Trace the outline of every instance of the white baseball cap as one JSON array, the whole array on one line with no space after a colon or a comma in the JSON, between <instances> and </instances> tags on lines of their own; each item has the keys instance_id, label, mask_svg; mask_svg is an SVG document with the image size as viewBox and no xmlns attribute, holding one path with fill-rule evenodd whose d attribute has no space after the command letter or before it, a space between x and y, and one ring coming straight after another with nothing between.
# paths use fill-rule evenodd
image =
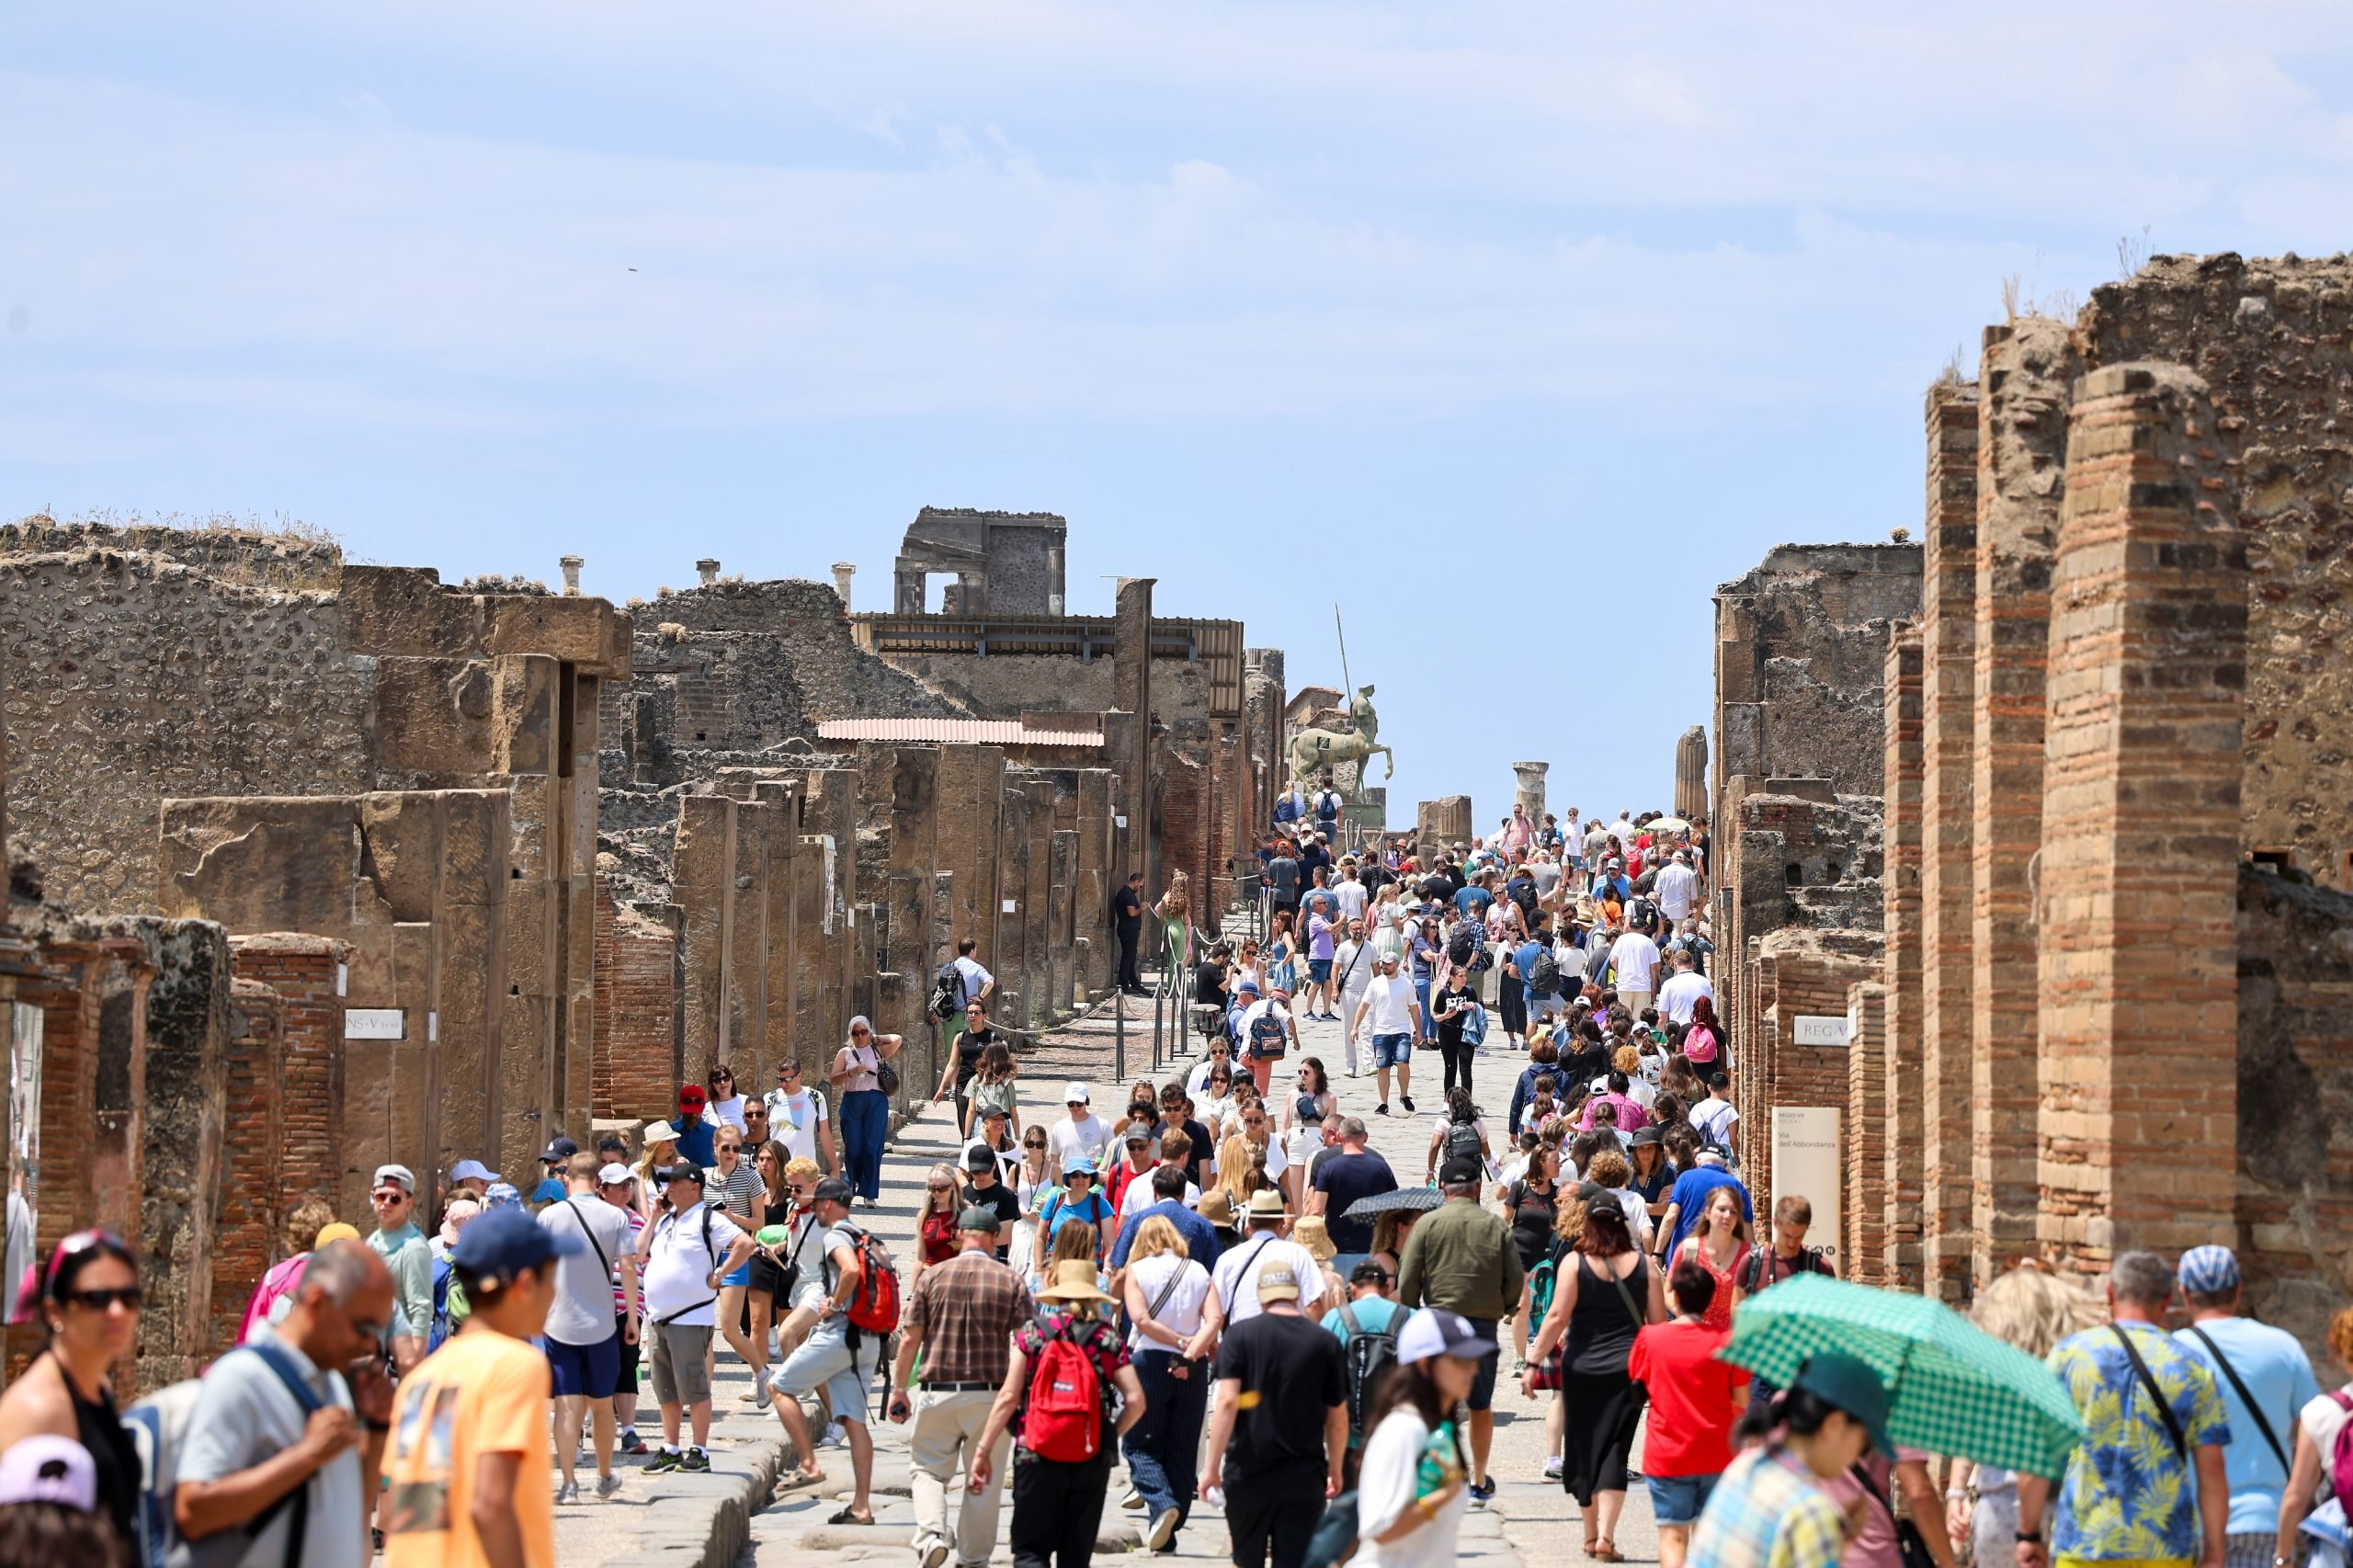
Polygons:
<instances>
[{"instance_id":1,"label":"white baseball cap","mask_svg":"<svg viewBox=\"0 0 2353 1568\"><path fill-rule=\"evenodd\" d=\"M1063 1096L1063 1103L1067 1104L1075 1102L1091 1104L1091 1093L1087 1085L1082 1082L1073 1081L1067 1085Z\"/></svg>"},{"instance_id":2,"label":"white baseball cap","mask_svg":"<svg viewBox=\"0 0 2353 1568\"><path fill-rule=\"evenodd\" d=\"M600 1185L615 1185L630 1181L634 1174L630 1166L620 1163L608 1163L599 1170L597 1178Z\"/></svg>"},{"instance_id":3,"label":"white baseball cap","mask_svg":"<svg viewBox=\"0 0 2353 1568\"><path fill-rule=\"evenodd\" d=\"M489 1182L498 1180L497 1174L478 1160L468 1159L458 1162L451 1169L450 1178L453 1182L470 1179L478 1179Z\"/></svg>"},{"instance_id":4,"label":"white baseball cap","mask_svg":"<svg viewBox=\"0 0 2353 1568\"><path fill-rule=\"evenodd\" d=\"M1414 1312L1397 1335L1396 1360L1404 1366L1442 1355L1475 1361L1498 1353L1496 1340L1480 1335L1475 1326L1461 1314L1432 1307Z\"/></svg>"},{"instance_id":5,"label":"white baseball cap","mask_svg":"<svg viewBox=\"0 0 2353 1568\"><path fill-rule=\"evenodd\" d=\"M370 1188L380 1187L389 1181L397 1185L404 1191L415 1194L416 1182L413 1172L406 1166L395 1164L386 1164L376 1168Z\"/></svg>"}]
</instances>

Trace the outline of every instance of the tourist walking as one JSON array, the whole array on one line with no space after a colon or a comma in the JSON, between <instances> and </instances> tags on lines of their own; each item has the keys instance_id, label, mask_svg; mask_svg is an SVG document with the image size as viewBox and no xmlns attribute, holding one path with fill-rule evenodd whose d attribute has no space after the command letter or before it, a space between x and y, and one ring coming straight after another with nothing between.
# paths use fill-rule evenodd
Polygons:
<instances>
[{"instance_id":1,"label":"tourist walking","mask_svg":"<svg viewBox=\"0 0 2353 1568\"><path fill-rule=\"evenodd\" d=\"M1372 1253L1373 1221L1348 1218L1348 1209L1366 1199L1396 1190L1399 1185L1389 1161L1369 1148L1369 1129L1361 1119L1349 1115L1339 1121L1339 1148L1323 1158L1314 1170L1306 1203L1306 1212L1324 1217L1336 1254L1331 1267L1344 1279Z\"/></svg>"},{"instance_id":2,"label":"tourist walking","mask_svg":"<svg viewBox=\"0 0 2353 1568\"><path fill-rule=\"evenodd\" d=\"M1469 1462L1452 1416L1482 1373L1498 1357L1498 1346L1463 1317L1438 1309L1415 1312L1397 1333L1396 1363L1374 1392L1364 1416L1366 1434L1357 1483L1358 1545L1353 1562L1368 1568L1449 1568L1457 1560L1460 1526L1468 1502Z\"/></svg>"},{"instance_id":3,"label":"tourist walking","mask_svg":"<svg viewBox=\"0 0 2353 1568\"><path fill-rule=\"evenodd\" d=\"M1580 1505L1586 1556L1607 1562L1624 1561L1615 1543L1616 1527L1625 1501L1631 1449L1644 1409L1643 1390L1628 1370L1635 1338L1645 1324L1665 1321L1665 1296L1658 1276L1635 1244L1623 1211L1611 1193L1587 1183L1563 1209L1559 1229L1573 1244L1572 1258L1562 1259L1546 1318L1529 1346L1529 1362L1542 1363L1554 1345L1562 1344L1561 1392L1564 1416L1563 1486Z\"/></svg>"},{"instance_id":4,"label":"tourist walking","mask_svg":"<svg viewBox=\"0 0 2353 1568\"><path fill-rule=\"evenodd\" d=\"M2131 1250L2115 1259L2106 1286L2111 1323L2063 1339L2048 1358L2085 1424L2085 1437L2068 1457L2064 1479L2055 1490L2044 1477L2020 1474L2017 1568L2047 1568L2051 1561L2223 1563L2230 1494L2224 1449L2233 1437L2215 1381L2205 1361L2184 1348L2159 1325L2174 1291L2174 1272L2154 1253Z\"/></svg>"},{"instance_id":5,"label":"tourist walking","mask_svg":"<svg viewBox=\"0 0 2353 1568\"><path fill-rule=\"evenodd\" d=\"M1718 1290L1706 1313L1710 1327L1728 1330L1739 1278L1745 1271L1751 1253L1748 1224L1740 1210L1736 1195L1729 1187L1718 1187L1710 1191L1699 1221L1673 1256L1677 1262L1690 1260L1706 1269L1716 1280Z\"/></svg>"},{"instance_id":6,"label":"tourist walking","mask_svg":"<svg viewBox=\"0 0 2353 1568\"><path fill-rule=\"evenodd\" d=\"M557 1461L562 1478L555 1495L558 1505L580 1501L575 1465L584 1419L589 1422L597 1472L597 1495L607 1499L619 1490L621 1480L612 1468L616 1434L613 1397L620 1386L621 1341L636 1339L636 1280L633 1271L623 1276L624 1314L618 1327L610 1310L616 1260L629 1250L631 1233L624 1212L600 1198L596 1155L575 1153L563 1167L567 1196L540 1210L536 1222L555 1234L574 1236L584 1244L556 1263L554 1290L544 1329L554 1403Z\"/></svg>"},{"instance_id":7,"label":"tourist walking","mask_svg":"<svg viewBox=\"0 0 2353 1568\"><path fill-rule=\"evenodd\" d=\"M434 1317L433 1260L428 1244L414 1216L417 1179L408 1168L393 1163L377 1166L371 1182L370 1201L378 1227L366 1240L394 1277L396 1300L389 1344L397 1371L404 1373L423 1359Z\"/></svg>"},{"instance_id":8,"label":"tourist walking","mask_svg":"<svg viewBox=\"0 0 2353 1568\"><path fill-rule=\"evenodd\" d=\"M801 1067L797 1060L787 1056L775 1068L776 1086L766 1097L773 1138L784 1144L790 1156L813 1160L822 1173L840 1175L841 1168L824 1091L804 1085Z\"/></svg>"},{"instance_id":9,"label":"tourist walking","mask_svg":"<svg viewBox=\"0 0 2353 1568\"><path fill-rule=\"evenodd\" d=\"M1112 918L1119 949L1118 988L1130 995L1148 995L1140 976L1139 959L1144 908L1142 894L1144 877L1141 870L1131 871L1121 886L1115 892L1112 902Z\"/></svg>"},{"instance_id":10,"label":"tourist walking","mask_svg":"<svg viewBox=\"0 0 2353 1568\"><path fill-rule=\"evenodd\" d=\"M1688 1261L1677 1265L1666 1287L1673 1315L1665 1322L1649 1324L1637 1334L1627 1362L1627 1374L1643 1389L1647 1409L1643 1472L1659 1537L1660 1568L1683 1568L1690 1533L1733 1457L1731 1436L1746 1403L1749 1374L1719 1358L1730 1339L1727 1332L1711 1327L1703 1321L1716 1291L1715 1277Z\"/></svg>"},{"instance_id":11,"label":"tourist walking","mask_svg":"<svg viewBox=\"0 0 2353 1568\"><path fill-rule=\"evenodd\" d=\"M358 1240L335 1241L313 1256L282 1322L257 1324L241 1353L224 1355L206 1372L185 1426L171 1502L174 1533L191 1544L236 1529L250 1542L245 1560L258 1563L294 1562L328 1568L364 1568L373 1555L369 1524L392 1407L392 1385L384 1372L380 1346L393 1306L393 1280L379 1256Z\"/></svg>"},{"instance_id":12,"label":"tourist walking","mask_svg":"<svg viewBox=\"0 0 2353 1568\"><path fill-rule=\"evenodd\" d=\"M2224 1454L2231 1494L2225 1533L2225 1568L2268 1568L2278 1533L2281 1501L2291 1473L2295 1415L2322 1395L2313 1369L2299 1340L2285 1331L2241 1315L2244 1286L2239 1262L2230 1248L2211 1244L2184 1251L2177 1266L2177 1282L2192 1321L2173 1336L2183 1348L2206 1363L2214 1379L2231 1432Z\"/></svg>"},{"instance_id":13,"label":"tourist walking","mask_svg":"<svg viewBox=\"0 0 2353 1568\"><path fill-rule=\"evenodd\" d=\"M1518 1311L1526 1278L1504 1219L1478 1202L1484 1169L1476 1154L1450 1154L1438 1174L1445 1202L1415 1223L1406 1239L1399 1267L1399 1301L1409 1307L1434 1306L1469 1319L1474 1331L1492 1341L1500 1324ZM1467 1396L1472 1468L1470 1494L1473 1506L1483 1506L1495 1491L1487 1468L1494 1427L1492 1406L1496 1367L1487 1360Z\"/></svg>"},{"instance_id":14,"label":"tourist walking","mask_svg":"<svg viewBox=\"0 0 2353 1568\"><path fill-rule=\"evenodd\" d=\"M2333 1471L2348 1419L2353 1419L2353 1381L2308 1400L2298 1413L2290 1480L2284 1493L2273 1560L2283 1568L2299 1568L2307 1555L2300 1540L2301 1528L2314 1506L2325 1471ZM2325 1338L2339 1371L2353 1373L2353 1306L2338 1310L2328 1323ZM2312 1562L2319 1563L2322 1554L2316 1550L2311 1553Z\"/></svg>"},{"instance_id":15,"label":"tourist walking","mask_svg":"<svg viewBox=\"0 0 2353 1568\"><path fill-rule=\"evenodd\" d=\"M1346 1370L1339 1342L1302 1312L1302 1293L1313 1274L1298 1272L1288 1259L1254 1273L1256 1312L1229 1326L1218 1348L1216 1402L1202 1471L1214 1488L1208 1500L1223 1506L1236 1568L1261 1568L1271 1558L1274 1568L1299 1568L1326 1499L1339 1494L1347 1449L1347 1393Z\"/></svg>"},{"instance_id":16,"label":"tourist walking","mask_svg":"<svg viewBox=\"0 0 2353 1568\"><path fill-rule=\"evenodd\" d=\"M1890 1402L1886 1389L1868 1364L1842 1352L1819 1352L1802 1365L1789 1390L1743 1420L1734 1438L1763 1438L1733 1459L1722 1475L1691 1534L1685 1568L1829 1568L1839 1562L1847 1542L1848 1515L1823 1488L1823 1483L1844 1474L1872 1449L1892 1457L1895 1450L1886 1428Z\"/></svg>"},{"instance_id":17,"label":"tourist walking","mask_svg":"<svg viewBox=\"0 0 2353 1568\"><path fill-rule=\"evenodd\" d=\"M1271 1269L1288 1270L1295 1283L1294 1297L1302 1310L1314 1307L1323 1296L1322 1272L1316 1259L1302 1245L1286 1238L1289 1223L1280 1192L1267 1188L1251 1195L1246 1207L1246 1236L1222 1252L1212 1275L1223 1323L1232 1326L1259 1314L1258 1280Z\"/></svg>"},{"instance_id":18,"label":"tourist walking","mask_svg":"<svg viewBox=\"0 0 2353 1568\"><path fill-rule=\"evenodd\" d=\"M387 1453L385 1528L388 1568L439 1568L446 1564L554 1562L550 1443L551 1366L530 1341L541 1333L557 1290L554 1265L586 1249L584 1241L541 1226L519 1206L487 1209L463 1232L451 1256L456 1283L469 1301L468 1326L399 1381Z\"/></svg>"},{"instance_id":19,"label":"tourist walking","mask_svg":"<svg viewBox=\"0 0 2353 1568\"><path fill-rule=\"evenodd\" d=\"M708 1174L709 1200L745 1234L754 1236L768 1223L767 1189L754 1165L744 1157L745 1136L732 1126L721 1128L714 1140L715 1165ZM751 1387L743 1397L765 1407L766 1346L755 1343L743 1326L748 1322L746 1300L753 1282L750 1259L722 1276L715 1320L722 1336L753 1372Z\"/></svg>"},{"instance_id":20,"label":"tourist walking","mask_svg":"<svg viewBox=\"0 0 2353 1568\"><path fill-rule=\"evenodd\" d=\"M658 1215L640 1235L638 1254L649 1346L647 1356L664 1430L663 1449L646 1470L707 1471L711 1392L710 1353L722 1280L747 1262L756 1242L705 1201L705 1171L684 1159L667 1171ZM681 1448L682 1423L690 1440Z\"/></svg>"},{"instance_id":21,"label":"tourist walking","mask_svg":"<svg viewBox=\"0 0 2353 1568\"><path fill-rule=\"evenodd\" d=\"M1105 1310L1112 1300L1097 1287L1092 1261L1058 1262L1036 1298L1044 1311L1013 1334L1006 1373L973 1449L968 1485L976 1496L998 1486L997 1441L1009 1430L1016 1434L1011 1549L1015 1568L1087 1568L1097 1543L1115 1440L1142 1418L1144 1398L1121 1335ZM1116 1392L1119 1415L1111 1415Z\"/></svg>"},{"instance_id":22,"label":"tourist walking","mask_svg":"<svg viewBox=\"0 0 2353 1568\"><path fill-rule=\"evenodd\" d=\"M973 1204L958 1217L960 1251L949 1261L917 1274L908 1295L891 1384L888 1417L893 1424L907 1424L915 1532L913 1544L922 1568L939 1568L952 1557L959 1568L983 1568L994 1549L1002 1491L995 1486L962 1497L952 1531L946 1516L953 1474L972 1462L997 1390L1004 1383L1011 1335L1035 1315L1035 1304L1020 1278L995 1258L999 1216L994 1209ZM1000 1436L991 1458L1001 1468L1007 1448Z\"/></svg>"},{"instance_id":23,"label":"tourist walking","mask_svg":"<svg viewBox=\"0 0 2353 1568\"><path fill-rule=\"evenodd\" d=\"M837 1092L844 1148L844 1174L858 1200L871 1208L879 1201L881 1157L889 1128L890 1100L881 1085L883 1063L899 1053L904 1042L900 1035L878 1035L864 1015L850 1019L847 1043L837 1052L828 1078Z\"/></svg>"},{"instance_id":24,"label":"tourist walking","mask_svg":"<svg viewBox=\"0 0 2353 1568\"><path fill-rule=\"evenodd\" d=\"M1217 1342L1221 1319L1210 1275L1171 1218L1154 1212L1133 1228L1132 1247L1123 1226L1124 1266L1120 1290L1131 1327L1127 1346L1143 1399L1143 1415L1121 1440L1131 1483L1144 1501L1146 1550L1166 1551L1188 1520L1198 1489L1197 1466L1211 1381L1208 1357Z\"/></svg>"},{"instance_id":25,"label":"tourist walking","mask_svg":"<svg viewBox=\"0 0 2353 1568\"><path fill-rule=\"evenodd\" d=\"M831 1524L874 1524L870 1500L873 1447L868 1416L870 1387L881 1358L883 1335L861 1329L849 1321L848 1310L860 1290L866 1267L859 1243L866 1233L848 1218L852 1194L846 1181L829 1176L815 1183L810 1218L820 1233L820 1299L813 1328L772 1373L773 1405L801 1467L784 1482L790 1487L817 1485L826 1479L813 1459L817 1449L801 1399L821 1391L834 1421L841 1425L852 1460L853 1490L850 1501L828 1518Z\"/></svg>"},{"instance_id":26,"label":"tourist walking","mask_svg":"<svg viewBox=\"0 0 2353 1568\"><path fill-rule=\"evenodd\" d=\"M1377 1090L1376 1115L1389 1115L1391 1075L1394 1071L1398 1096L1408 1113L1415 1109L1410 1095L1411 1050L1423 1034L1422 1008L1415 986L1400 973L1401 959L1394 949L1375 946L1375 971L1356 1008L1347 1015L1350 1035L1362 1033L1369 1039Z\"/></svg>"}]
</instances>

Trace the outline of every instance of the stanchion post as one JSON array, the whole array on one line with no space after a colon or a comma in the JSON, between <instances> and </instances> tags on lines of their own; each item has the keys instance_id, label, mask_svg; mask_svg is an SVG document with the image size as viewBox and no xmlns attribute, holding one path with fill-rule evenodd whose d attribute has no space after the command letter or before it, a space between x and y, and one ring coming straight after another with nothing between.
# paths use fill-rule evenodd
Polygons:
<instances>
[{"instance_id":1,"label":"stanchion post","mask_svg":"<svg viewBox=\"0 0 2353 1568\"><path fill-rule=\"evenodd\" d=\"M1152 1071L1156 1077L1161 1066L1163 1041L1163 1023L1164 1006L1167 993L1165 977L1162 985L1155 989L1153 1026Z\"/></svg>"},{"instance_id":2,"label":"stanchion post","mask_svg":"<svg viewBox=\"0 0 2353 1568\"><path fill-rule=\"evenodd\" d=\"M1123 1084L1126 1080L1126 1050L1124 1022L1124 1005L1126 998L1124 989L1116 989L1114 996L1115 1017L1115 1055L1114 1080Z\"/></svg>"}]
</instances>

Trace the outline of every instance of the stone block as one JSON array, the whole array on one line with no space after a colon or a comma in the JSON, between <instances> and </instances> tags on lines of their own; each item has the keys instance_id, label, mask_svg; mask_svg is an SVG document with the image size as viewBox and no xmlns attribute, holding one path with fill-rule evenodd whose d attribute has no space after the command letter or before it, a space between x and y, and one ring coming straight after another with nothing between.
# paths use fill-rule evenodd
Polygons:
<instances>
[{"instance_id":1,"label":"stone block","mask_svg":"<svg viewBox=\"0 0 2353 1568\"><path fill-rule=\"evenodd\" d=\"M491 664L474 659L381 657L371 695L370 730L377 739L376 761L387 782L404 786L466 782L492 769L494 748L493 722L501 697Z\"/></svg>"},{"instance_id":2,"label":"stone block","mask_svg":"<svg viewBox=\"0 0 2353 1568\"><path fill-rule=\"evenodd\" d=\"M339 593L348 645L353 653L388 656L471 658L483 651L482 600L444 588L432 569L346 565L342 568Z\"/></svg>"},{"instance_id":3,"label":"stone block","mask_svg":"<svg viewBox=\"0 0 2353 1568\"><path fill-rule=\"evenodd\" d=\"M510 775L559 773L563 770L560 752L561 666L556 660L535 654L503 654L489 659L493 701L488 724L488 756L482 772Z\"/></svg>"},{"instance_id":4,"label":"stone block","mask_svg":"<svg viewBox=\"0 0 2353 1568\"><path fill-rule=\"evenodd\" d=\"M629 619L604 599L585 596L492 595L482 597L483 645L490 653L537 654L569 663L601 677L626 678L631 672Z\"/></svg>"}]
</instances>

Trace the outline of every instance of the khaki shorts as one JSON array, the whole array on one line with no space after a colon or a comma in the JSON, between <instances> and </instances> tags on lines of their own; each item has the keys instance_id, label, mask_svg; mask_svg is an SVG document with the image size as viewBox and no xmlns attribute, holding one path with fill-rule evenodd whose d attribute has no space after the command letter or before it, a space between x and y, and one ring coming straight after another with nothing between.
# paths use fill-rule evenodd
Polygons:
<instances>
[{"instance_id":1,"label":"khaki shorts","mask_svg":"<svg viewBox=\"0 0 2353 1568\"><path fill-rule=\"evenodd\" d=\"M662 1405L678 1404L690 1406L709 1402L711 1392L708 1350L714 1329L710 1325L647 1324L652 1343L649 1362L656 1403Z\"/></svg>"}]
</instances>

